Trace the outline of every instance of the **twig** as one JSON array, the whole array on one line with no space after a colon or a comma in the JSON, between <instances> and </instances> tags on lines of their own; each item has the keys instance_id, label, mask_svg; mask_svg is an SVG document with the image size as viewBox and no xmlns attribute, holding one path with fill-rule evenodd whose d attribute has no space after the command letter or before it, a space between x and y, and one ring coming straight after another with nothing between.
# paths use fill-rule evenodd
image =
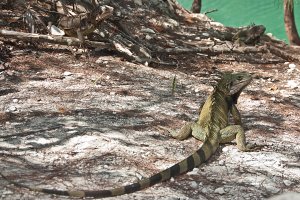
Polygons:
<instances>
[{"instance_id":1,"label":"twig","mask_svg":"<svg viewBox=\"0 0 300 200\"><path fill-rule=\"evenodd\" d=\"M219 10L217 9L213 9L209 10L203 13L206 15L210 13L217 12Z\"/></svg>"}]
</instances>

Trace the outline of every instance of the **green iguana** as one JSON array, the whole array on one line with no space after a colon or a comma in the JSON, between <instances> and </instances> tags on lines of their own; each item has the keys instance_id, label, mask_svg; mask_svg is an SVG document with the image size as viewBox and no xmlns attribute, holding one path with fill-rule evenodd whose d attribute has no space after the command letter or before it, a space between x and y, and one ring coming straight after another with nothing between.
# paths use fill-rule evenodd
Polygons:
<instances>
[{"instance_id":1,"label":"green iguana","mask_svg":"<svg viewBox=\"0 0 300 200\"><path fill-rule=\"evenodd\" d=\"M264 33L266 29L265 26L261 25L254 25L247 27L243 28L234 35L233 35L232 39L234 43L240 46L250 45L254 45L258 43L259 42L261 37Z\"/></svg>"},{"instance_id":2,"label":"green iguana","mask_svg":"<svg viewBox=\"0 0 300 200\"><path fill-rule=\"evenodd\" d=\"M202 108L199 118L196 122L192 122L188 123L182 127L178 134L173 135L175 138L184 139L191 135L203 141L203 145L190 156L178 163L150 177L125 186L118 187L114 189L89 191L90 190L66 190L46 189L23 185L10 180L7 181L19 187L24 187L30 190L52 194L76 197L91 197L98 198L109 197L132 193L144 189L160 182L168 180L173 177L189 171L203 163L209 159L219 146L219 144L231 141L236 137L237 146L240 150L245 151L249 149L246 145L244 130L241 125L241 117L235 105L241 92L251 81L251 76L245 72L235 73L225 72L215 87L213 92L207 99ZM229 112L233 117L235 125L229 125Z\"/></svg>"}]
</instances>

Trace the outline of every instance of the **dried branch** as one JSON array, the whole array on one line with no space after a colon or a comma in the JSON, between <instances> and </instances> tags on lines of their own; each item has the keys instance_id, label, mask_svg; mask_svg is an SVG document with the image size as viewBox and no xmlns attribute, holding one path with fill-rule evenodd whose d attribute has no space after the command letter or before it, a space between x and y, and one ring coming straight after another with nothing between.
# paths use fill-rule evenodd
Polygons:
<instances>
[{"instance_id":1,"label":"dried branch","mask_svg":"<svg viewBox=\"0 0 300 200\"><path fill-rule=\"evenodd\" d=\"M59 36L49 35L45 35L32 33L28 33L13 31L5 30L1 29L3 30L0 30L0 36L2 36L8 38L12 38L27 41L32 41L45 42L59 44L73 46L80 46L82 45L82 41L80 39L72 37ZM113 49L112 45L108 43L100 42L86 40L85 39L84 44L86 47L90 47L108 49Z\"/></svg>"},{"instance_id":2,"label":"dried branch","mask_svg":"<svg viewBox=\"0 0 300 200\"><path fill-rule=\"evenodd\" d=\"M286 48L285 50L281 50L281 49L273 45L269 44L267 44L268 46L268 48L270 52L271 53L285 60L292 61L300 61L300 59L287 52L286 53Z\"/></svg>"},{"instance_id":3,"label":"dried branch","mask_svg":"<svg viewBox=\"0 0 300 200\"><path fill-rule=\"evenodd\" d=\"M160 48L154 53L159 53L178 54L197 53L209 54L209 55L213 54L213 55L217 54L230 53L262 53L267 52L267 48L263 47L260 47L258 48L254 46L237 47L231 48L220 46L210 46L206 47L188 48L168 48L162 49L164 48Z\"/></svg>"}]
</instances>

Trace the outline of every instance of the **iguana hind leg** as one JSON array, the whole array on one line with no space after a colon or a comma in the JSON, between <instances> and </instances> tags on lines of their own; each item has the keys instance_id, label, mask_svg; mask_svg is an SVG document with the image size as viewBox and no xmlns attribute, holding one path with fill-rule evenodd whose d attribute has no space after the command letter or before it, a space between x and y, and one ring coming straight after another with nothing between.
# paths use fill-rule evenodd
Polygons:
<instances>
[{"instance_id":1,"label":"iguana hind leg","mask_svg":"<svg viewBox=\"0 0 300 200\"><path fill-rule=\"evenodd\" d=\"M196 121L194 122L187 122L179 131L179 132L172 131L168 130L172 137L173 137L179 140L183 140L191 136L191 135L197 139L203 142L206 140L206 135L203 129ZM202 109L205 102L203 102L200 107L199 109L199 113L200 113Z\"/></svg>"},{"instance_id":2,"label":"iguana hind leg","mask_svg":"<svg viewBox=\"0 0 300 200\"><path fill-rule=\"evenodd\" d=\"M239 150L244 151L248 151L250 150L250 146L247 146L246 143L246 139L244 130L242 126L240 125L230 125L225 128L221 130L220 129L221 139L220 143L226 143L230 142L235 139L236 139L237 146Z\"/></svg>"},{"instance_id":3,"label":"iguana hind leg","mask_svg":"<svg viewBox=\"0 0 300 200\"><path fill-rule=\"evenodd\" d=\"M199 140L203 142L206 140L206 135L204 129L196 122L188 122L178 131L174 131L168 130L171 136L179 140L183 140L186 139L192 135L194 137Z\"/></svg>"},{"instance_id":4,"label":"iguana hind leg","mask_svg":"<svg viewBox=\"0 0 300 200\"><path fill-rule=\"evenodd\" d=\"M170 135L175 138L179 140L183 140L191 136L192 132L192 125L196 122L187 122L178 132L176 131L169 131Z\"/></svg>"},{"instance_id":5,"label":"iguana hind leg","mask_svg":"<svg viewBox=\"0 0 300 200\"><path fill-rule=\"evenodd\" d=\"M199 140L203 142L207 139L207 135L204 129L197 123L193 123L192 126L192 136Z\"/></svg>"}]
</instances>

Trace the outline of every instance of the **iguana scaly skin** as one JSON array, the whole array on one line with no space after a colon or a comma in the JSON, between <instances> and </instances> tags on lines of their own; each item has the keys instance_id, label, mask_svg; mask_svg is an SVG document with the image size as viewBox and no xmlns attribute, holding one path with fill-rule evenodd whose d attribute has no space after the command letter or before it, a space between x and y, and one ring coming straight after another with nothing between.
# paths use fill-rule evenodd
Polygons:
<instances>
[{"instance_id":1,"label":"iguana scaly skin","mask_svg":"<svg viewBox=\"0 0 300 200\"><path fill-rule=\"evenodd\" d=\"M113 189L105 190L97 190L93 191L83 190L67 191L51 189L45 189L27 186L8 180L10 182L19 187L24 187L33 191L44 192L44 193L62 195L76 197L92 197L99 198L116 196L135 192L151 186L157 183L168 180L170 178L189 171L203 163L209 159L219 146L219 144L231 141L235 138L239 149L243 151L247 151L244 131L241 125L241 120L240 115L235 105L239 96L242 91L251 81L251 76L247 73L243 72L239 73L224 72L213 92L208 98L204 104L200 114L199 119L195 122L190 122L183 126L179 133L173 136L179 139L184 139L191 135L203 141L203 145L194 153L182 161L148 178L145 178L135 183ZM236 125L229 125L228 118L229 112L233 117Z\"/></svg>"}]
</instances>

